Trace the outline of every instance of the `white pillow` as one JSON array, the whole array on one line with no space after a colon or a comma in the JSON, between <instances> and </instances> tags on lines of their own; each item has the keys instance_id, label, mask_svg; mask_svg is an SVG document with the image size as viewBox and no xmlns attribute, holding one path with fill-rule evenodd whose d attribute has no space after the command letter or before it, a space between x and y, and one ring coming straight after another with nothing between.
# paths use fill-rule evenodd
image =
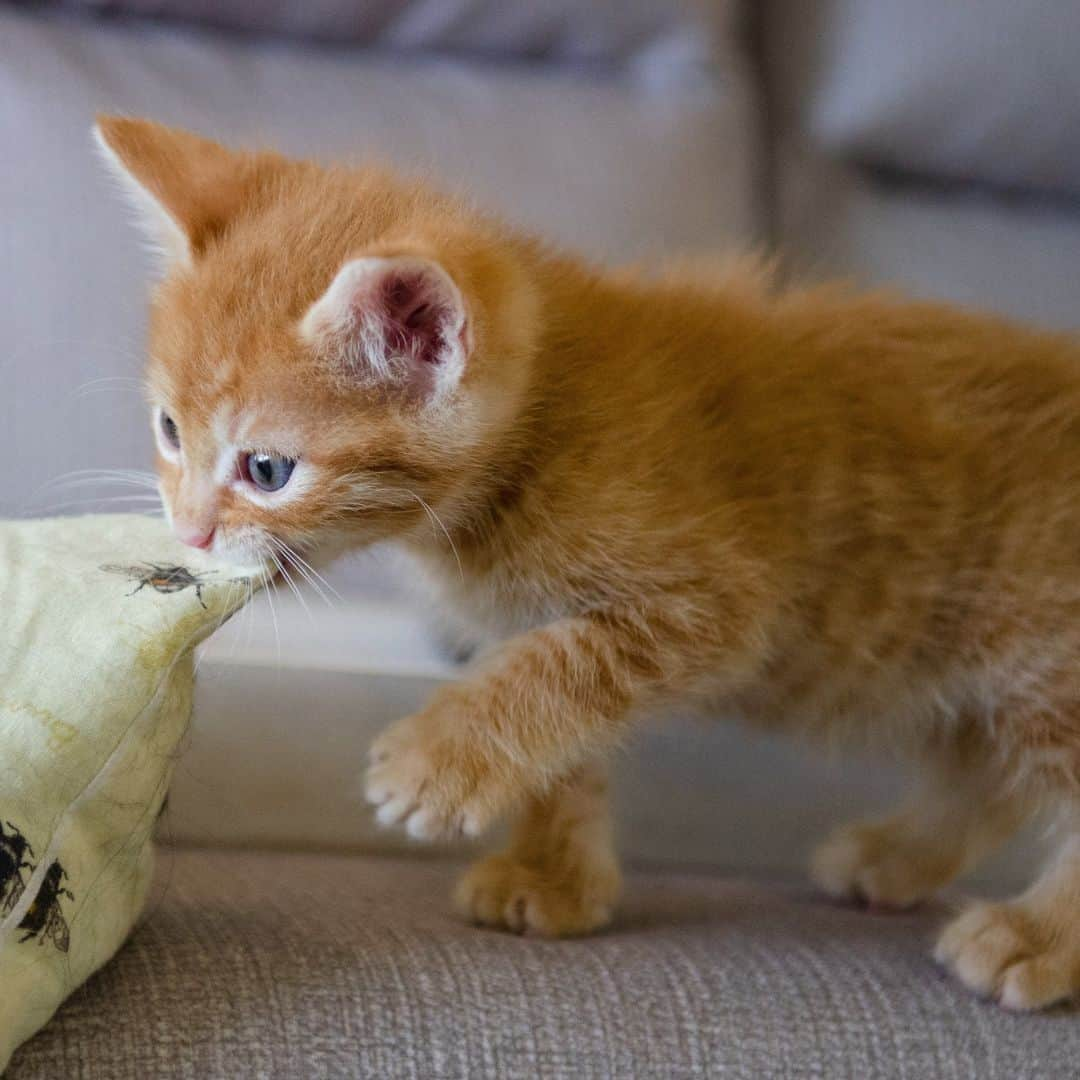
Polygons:
<instances>
[{"instance_id":1,"label":"white pillow","mask_svg":"<svg viewBox=\"0 0 1080 1080\"><path fill-rule=\"evenodd\" d=\"M152 832L167 791L178 746L189 724L193 687L192 649L248 599L256 583L172 541L162 523L133 515L0 523L0 761L0 1073L15 1048L48 1021L62 1000L111 957L124 940L141 910L152 869Z\"/></svg>"}]
</instances>

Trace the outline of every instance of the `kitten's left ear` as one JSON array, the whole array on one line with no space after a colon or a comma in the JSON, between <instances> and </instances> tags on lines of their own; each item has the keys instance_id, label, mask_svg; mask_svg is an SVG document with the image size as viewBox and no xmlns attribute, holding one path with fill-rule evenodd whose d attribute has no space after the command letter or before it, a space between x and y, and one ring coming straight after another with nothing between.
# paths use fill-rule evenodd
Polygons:
<instances>
[{"instance_id":1,"label":"kitten's left ear","mask_svg":"<svg viewBox=\"0 0 1080 1080\"><path fill-rule=\"evenodd\" d=\"M140 221L152 244L170 261L190 265L215 233L224 228L241 203L254 155L235 153L217 143L184 130L167 127L149 120L100 115L92 132L105 161L134 204Z\"/></svg>"},{"instance_id":2,"label":"kitten's left ear","mask_svg":"<svg viewBox=\"0 0 1080 1080\"><path fill-rule=\"evenodd\" d=\"M323 296L313 304L300 323L300 336L350 382L382 389L409 400L429 403L445 397L459 382L465 370L470 336L466 306L461 291L446 270L435 261L418 256L362 257L344 264Z\"/></svg>"}]
</instances>

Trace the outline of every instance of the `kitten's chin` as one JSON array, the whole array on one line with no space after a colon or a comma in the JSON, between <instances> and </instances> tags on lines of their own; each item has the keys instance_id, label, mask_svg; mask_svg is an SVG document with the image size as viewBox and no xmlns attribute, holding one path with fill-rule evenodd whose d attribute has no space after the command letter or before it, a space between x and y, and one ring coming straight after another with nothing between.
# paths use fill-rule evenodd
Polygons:
<instances>
[{"instance_id":1,"label":"kitten's chin","mask_svg":"<svg viewBox=\"0 0 1080 1080\"><path fill-rule=\"evenodd\" d=\"M275 568L272 556L257 544L240 543L224 544L216 541L210 548L209 553L212 557L234 570L238 576L259 577L272 577Z\"/></svg>"},{"instance_id":2,"label":"kitten's chin","mask_svg":"<svg viewBox=\"0 0 1080 1080\"><path fill-rule=\"evenodd\" d=\"M234 570L237 576L246 577L256 580L262 578L269 580L275 576L276 568L269 562L244 561L232 560L224 560L230 568Z\"/></svg>"},{"instance_id":3,"label":"kitten's chin","mask_svg":"<svg viewBox=\"0 0 1080 1080\"><path fill-rule=\"evenodd\" d=\"M275 566L269 558L261 559L250 555L246 557L236 554L220 553L212 551L211 555L220 562L224 564L239 577L246 577L257 579L263 577L270 579L275 574Z\"/></svg>"}]
</instances>

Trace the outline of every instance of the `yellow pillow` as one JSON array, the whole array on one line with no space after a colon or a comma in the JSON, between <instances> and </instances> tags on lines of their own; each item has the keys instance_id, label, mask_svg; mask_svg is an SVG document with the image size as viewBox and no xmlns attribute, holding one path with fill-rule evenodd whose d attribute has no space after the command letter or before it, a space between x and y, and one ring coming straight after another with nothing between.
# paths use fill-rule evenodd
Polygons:
<instances>
[{"instance_id":1,"label":"yellow pillow","mask_svg":"<svg viewBox=\"0 0 1080 1080\"><path fill-rule=\"evenodd\" d=\"M128 515L0 523L0 1073L16 1047L48 1021L65 997L114 954L132 927L142 907L152 869L152 833L168 788L176 752L190 720L193 685L192 649L248 600L258 582L176 543L160 521Z\"/></svg>"}]
</instances>

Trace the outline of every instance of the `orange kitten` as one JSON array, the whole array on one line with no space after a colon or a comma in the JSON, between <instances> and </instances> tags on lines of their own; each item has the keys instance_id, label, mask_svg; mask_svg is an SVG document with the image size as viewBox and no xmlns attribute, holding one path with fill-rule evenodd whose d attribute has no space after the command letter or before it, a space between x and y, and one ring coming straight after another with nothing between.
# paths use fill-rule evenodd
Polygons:
<instances>
[{"instance_id":1,"label":"orange kitten","mask_svg":"<svg viewBox=\"0 0 1080 1080\"><path fill-rule=\"evenodd\" d=\"M268 153L235 153L195 136L141 121L102 118L98 139L168 255L168 273L154 294L149 369L164 501L182 538L229 558L322 558L393 536L421 562L442 602L479 639L496 643L471 674L386 732L373 747L367 790L381 820L423 837L482 832L508 812L519 813L510 848L471 869L457 895L464 912L482 922L555 934L583 933L608 921L619 890L602 761L630 733L633 714L690 699L770 727L905 749L923 768L922 786L891 818L841 829L816 855L815 876L830 892L903 907L933 893L997 845L1037 809L1052 806L1062 824L1056 857L1027 893L1008 903L975 905L944 929L937 955L967 984L1019 1009L1043 1006L1080 991L1080 348L1069 340L938 307L820 289L774 293L756 271L712 277L691 263L669 276L603 272L541 246L417 184L374 169L327 169Z\"/></svg>"}]
</instances>

